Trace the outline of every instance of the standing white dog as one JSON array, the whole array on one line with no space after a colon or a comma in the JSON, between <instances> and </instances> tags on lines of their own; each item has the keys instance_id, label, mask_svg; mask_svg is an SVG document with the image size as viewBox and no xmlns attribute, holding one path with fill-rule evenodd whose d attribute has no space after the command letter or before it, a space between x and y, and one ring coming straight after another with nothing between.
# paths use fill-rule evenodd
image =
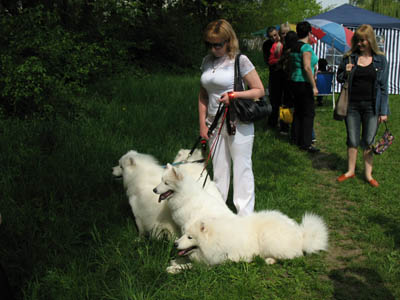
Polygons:
<instances>
[{"instance_id":1,"label":"standing white dog","mask_svg":"<svg viewBox=\"0 0 400 300\"><path fill-rule=\"evenodd\" d=\"M303 252L312 253L322 250L326 250L328 246L328 232L325 223L319 216L308 213L304 214L301 225L278 211L260 211L247 216L238 216L200 219L185 228L184 235L176 241L175 245L179 251L178 256L187 257L191 260L211 265L216 265L228 260L233 261L244 261L249 262L253 260L254 256L262 256L268 265L275 263L277 259L290 259L301 256ZM171 273L176 273L185 268L191 268L190 264L172 264L166 270Z\"/></svg>"},{"instance_id":2,"label":"standing white dog","mask_svg":"<svg viewBox=\"0 0 400 300\"><path fill-rule=\"evenodd\" d=\"M122 176L124 185L135 220L140 235L148 233L153 237L159 238L163 232L173 235L178 236L180 232L180 229L173 220L169 209L166 203L158 203L158 196L153 193L154 186L159 183L164 170L151 155L142 154L132 150L128 152L120 158L118 166L114 167L112 172L114 176Z\"/></svg>"}]
</instances>

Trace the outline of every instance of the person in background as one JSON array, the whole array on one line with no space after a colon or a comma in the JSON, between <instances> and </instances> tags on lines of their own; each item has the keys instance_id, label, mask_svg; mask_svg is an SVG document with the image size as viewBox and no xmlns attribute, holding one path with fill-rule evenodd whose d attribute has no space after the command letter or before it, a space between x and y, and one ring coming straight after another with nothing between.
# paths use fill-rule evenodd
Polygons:
<instances>
[{"instance_id":1,"label":"person in background","mask_svg":"<svg viewBox=\"0 0 400 300\"><path fill-rule=\"evenodd\" d=\"M379 50L373 28L369 25L365 24L356 29L351 41L351 49L344 55L341 63L338 68L337 77L338 82L343 83L348 79L349 91L349 101L347 113L345 120L347 135L347 145L348 167L347 172L338 177L337 181L342 182L350 178L355 177L355 172L358 148L359 145L363 150L364 165L365 167L364 173L366 181L373 187L378 187L379 183L372 177L373 155L371 148L373 144L378 128L378 124L387 121L389 112L388 89L388 64L383 52Z\"/></svg>"},{"instance_id":2,"label":"person in background","mask_svg":"<svg viewBox=\"0 0 400 300\"><path fill-rule=\"evenodd\" d=\"M298 40L297 32L293 31L289 31L285 36L284 41L284 46L282 55L280 59L280 63L282 67L283 77L283 106L293 109L294 105L294 95L292 90L291 81L291 75L292 71L291 64L291 55L290 57L291 50L296 44ZM290 142L292 143L295 139L295 132L294 127L292 122L290 133ZM289 123L285 125L289 128Z\"/></svg>"},{"instance_id":3,"label":"person in background","mask_svg":"<svg viewBox=\"0 0 400 300\"><path fill-rule=\"evenodd\" d=\"M278 111L278 119L279 117L279 106L286 106L285 102L287 99L285 101L285 89L287 90L286 84L287 82L286 77L281 65L280 60L283 54L285 46L285 38L287 34L290 30L290 27L288 23L284 23L280 25L279 32L280 41L281 45L281 49L278 48L274 51L279 51L279 55L278 64L279 65L276 76L279 76L279 84L280 82L279 88L276 93L277 102L279 102ZM289 124L287 124L281 120L280 121L279 131L281 135L288 135L289 131Z\"/></svg>"},{"instance_id":4,"label":"person in background","mask_svg":"<svg viewBox=\"0 0 400 300\"><path fill-rule=\"evenodd\" d=\"M272 27L268 27L267 33L272 43L271 47L266 55L268 59L267 63L269 68L269 77L268 88L270 100L272 108L272 112L268 119L268 123L269 127L274 128L278 128L279 112L279 107L281 103L282 91L282 73L279 67L278 62L283 50L283 45L280 39L280 36L276 28Z\"/></svg>"},{"instance_id":5,"label":"person in background","mask_svg":"<svg viewBox=\"0 0 400 300\"><path fill-rule=\"evenodd\" d=\"M223 127L218 138L216 132L209 138L207 129L214 119L220 103L227 105L236 98L257 99L265 95L264 87L254 66L246 55L241 55L239 59L241 75L245 83L249 88L244 91L234 91L234 72L235 58L239 51L239 43L232 26L225 19L219 19L208 24L204 33L204 41L209 51L208 55L204 57L201 67L202 73L200 81L201 85L198 100L200 136L208 141L210 147L217 138L213 159L213 168L214 180L224 200L227 200L230 184L231 164L233 160L233 201L238 215L248 215L254 211L255 198L254 185L254 177L252 169L252 150L254 138L254 124L235 121L236 131L229 133L225 122L219 125Z\"/></svg>"},{"instance_id":6,"label":"person in background","mask_svg":"<svg viewBox=\"0 0 400 300\"><path fill-rule=\"evenodd\" d=\"M312 145L312 135L315 112L314 105L314 97L318 95L318 90L316 84L314 73L318 58L309 44L311 40L311 26L309 22L304 21L296 24L296 31L299 39L295 46L292 47L290 55L291 55L291 63L292 67L291 82L292 89L295 96L294 105L295 108L294 113L295 142L301 149L313 154L320 151Z\"/></svg>"},{"instance_id":7,"label":"person in background","mask_svg":"<svg viewBox=\"0 0 400 300\"><path fill-rule=\"evenodd\" d=\"M321 57L318 61L318 72L325 72L327 71L327 67L328 63L326 59L322 58ZM322 99L323 101L323 96L317 96L317 105L319 106L323 106Z\"/></svg>"},{"instance_id":8,"label":"person in background","mask_svg":"<svg viewBox=\"0 0 400 300\"><path fill-rule=\"evenodd\" d=\"M271 26L266 29L267 38L264 42L262 48L264 61L268 68L269 66L269 61L270 51L272 46L274 42L274 36L278 35L277 34L276 28L272 26Z\"/></svg>"}]
</instances>

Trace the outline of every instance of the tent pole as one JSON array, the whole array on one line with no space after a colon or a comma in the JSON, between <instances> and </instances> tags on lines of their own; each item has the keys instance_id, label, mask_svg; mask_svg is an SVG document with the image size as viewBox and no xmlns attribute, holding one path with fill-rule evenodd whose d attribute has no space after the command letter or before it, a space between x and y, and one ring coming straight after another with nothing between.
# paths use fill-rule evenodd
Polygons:
<instances>
[{"instance_id":1,"label":"tent pole","mask_svg":"<svg viewBox=\"0 0 400 300\"><path fill-rule=\"evenodd\" d=\"M332 90L332 101L333 111L335 108L335 91L336 73L336 63L335 59L336 53L336 48L334 46L334 39L332 39L332 47L334 51L333 50L332 63L332 68L334 68L334 74L331 85L332 84L333 85Z\"/></svg>"}]
</instances>

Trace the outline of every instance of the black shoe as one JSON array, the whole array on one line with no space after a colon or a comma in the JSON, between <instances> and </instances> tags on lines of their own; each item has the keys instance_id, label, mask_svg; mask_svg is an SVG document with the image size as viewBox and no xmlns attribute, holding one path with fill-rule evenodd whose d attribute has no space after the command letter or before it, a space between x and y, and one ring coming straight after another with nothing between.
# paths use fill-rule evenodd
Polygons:
<instances>
[{"instance_id":1,"label":"black shoe","mask_svg":"<svg viewBox=\"0 0 400 300\"><path fill-rule=\"evenodd\" d=\"M301 146L300 149L306 151L310 153L316 153L320 151L321 150L313 146Z\"/></svg>"}]
</instances>

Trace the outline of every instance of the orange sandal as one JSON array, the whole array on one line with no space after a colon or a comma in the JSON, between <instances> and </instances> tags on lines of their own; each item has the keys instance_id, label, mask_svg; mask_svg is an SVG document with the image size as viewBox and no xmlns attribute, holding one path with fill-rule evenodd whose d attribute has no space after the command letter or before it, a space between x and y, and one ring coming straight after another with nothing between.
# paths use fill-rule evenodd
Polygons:
<instances>
[{"instance_id":1,"label":"orange sandal","mask_svg":"<svg viewBox=\"0 0 400 300\"><path fill-rule=\"evenodd\" d=\"M342 182L348 179L356 177L355 176L355 174L348 176L347 176L344 174L343 174L337 178L338 183L339 182Z\"/></svg>"},{"instance_id":2,"label":"orange sandal","mask_svg":"<svg viewBox=\"0 0 400 300\"><path fill-rule=\"evenodd\" d=\"M374 179L372 179L367 182L373 187L379 187L379 183Z\"/></svg>"}]
</instances>

